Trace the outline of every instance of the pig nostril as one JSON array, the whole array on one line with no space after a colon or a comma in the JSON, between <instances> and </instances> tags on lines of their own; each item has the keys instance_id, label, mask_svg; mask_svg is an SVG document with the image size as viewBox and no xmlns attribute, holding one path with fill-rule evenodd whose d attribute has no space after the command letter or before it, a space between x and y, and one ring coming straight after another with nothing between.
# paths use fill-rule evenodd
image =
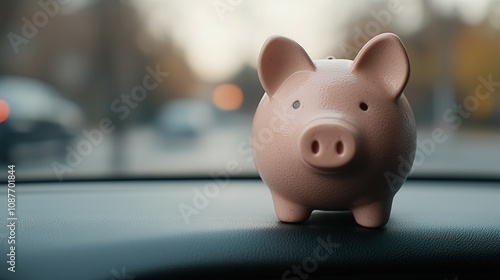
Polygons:
<instances>
[{"instance_id":1,"label":"pig nostril","mask_svg":"<svg viewBox=\"0 0 500 280\"><path fill-rule=\"evenodd\" d=\"M319 142L316 140L315 139L312 143L312 144L311 148L313 153L316 154L319 152Z\"/></svg>"},{"instance_id":2,"label":"pig nostril","mask_svg":"<svg viewBox=\"0 0 500 280\"><path fill-rule=\"evenodd\" d=\"M335 147L336 151L339 155L343 154L344 150L344 145L342 141L338 141L340 142L337 142Z\"/></svg>"}]
</instances>

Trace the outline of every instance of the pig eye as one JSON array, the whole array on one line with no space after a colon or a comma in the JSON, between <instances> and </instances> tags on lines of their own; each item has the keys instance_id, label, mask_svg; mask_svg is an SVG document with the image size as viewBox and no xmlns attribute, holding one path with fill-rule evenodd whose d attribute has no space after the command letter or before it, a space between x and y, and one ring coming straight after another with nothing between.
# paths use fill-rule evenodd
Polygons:
<instances>
[{"instance_id":1,"label":"pig eye","mask_svg":"<svg viewBox=\"0 0 500 280\"><path fill-rule=\"evenodd\" d=\"M293 102L292 106L294 109L298 109L300 106L300 101L296 100L298 101Z\"/></svg>"},{"instance_id":2,"label":"pig eye","mask_svg":"<svg viewBox=\"0 0 500 280\"><path fill-rule=\"evenodd\" d=\"M366 103L362 102L361 102L359 106L361 110L366 111L368 110L368 105Z\"/></svg>"}]
</instances>

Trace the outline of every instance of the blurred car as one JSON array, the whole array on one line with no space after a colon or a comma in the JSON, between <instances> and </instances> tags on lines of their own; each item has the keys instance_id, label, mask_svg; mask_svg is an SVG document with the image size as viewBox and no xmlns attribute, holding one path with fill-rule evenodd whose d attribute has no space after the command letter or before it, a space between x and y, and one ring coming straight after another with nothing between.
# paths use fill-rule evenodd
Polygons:
<instances>
[{"instance_id":1,"label":"blurred car","mask_svg":"<svg viewBox=\"0 0 500 280\"><path fill-rule=\"evenodd\" d=\"M63 152L64 147L83 127L84 114L80 108L74 103L66 99L53 87L41 81L31 78L12 76L0 78L0 100L4 100L9 105L9 112L5 121L0 124L0 161L11 162L15 160L12 154L13 149L16 145L23 144L32 144L50 141L58 141Z\"/></svg>"},{"instance_id":2,"label":"blurred car","mask_svg":"<svg viewBox=\"0 0 500 280\"><path fill-rule=\"evenodd\" d=\"M4 223L0 231L0 280L51 279L91 280L100 279L349 279L434 279L439 280L500 279L500 127L490 120L500 105L500 1L417 1L380 0L374 1L157 1L46 1L0 1L0 28L5 36L0 43L0 151L19 161L14 166L0 163L0 219ZM262 129L256 139L251 137L252 117L264 91L258 76L258 55L267 37L280 34L298 40L316 60L331 55L339 59L354 58L366 41L382 31L400 34L410 56L411 80L404 92L415 114L418 132L415 169L396 196L387 226L372 230L357 225L351 211L314 211L308 220L299 224L283 223L276 216L272 194L257 172L253 159L253 147L273 156L273 150L265 148L279 128L290 131L284 119L269 117L269 129ZM79 126L79 109L61 96L76 96L84 92L78 99L86 117L101 121L92 127L94 142ZM2 73L26 73L67 86L63 95L41 81L11 77L3 78ZM63 160L60 153L71 134L77 132L83 141L73 140ZM294 95L282 97L292 102L272 114L279 116L293 110ZM289 163L279 161L266 172L282 171ZM400 176L387 173L388 193L393 191L390 184ZM408 161L401 156L395 164L405 169ZM234 84L240 88L230 87L219 96L217 88ZM296 146L283 144L279 149L296 152ZM308 185L313 194L322 194L312 181ZM387 141L394 144L402 138L391 134ZM373 173L366 164L359 168ZM374 155L372 164L381 165ZM4 110L8 101L10 113Z\"/></svg>"},{"instance_id":3,"label":"blurred car","mask_svg":"<svg viewBox=\"0 0 500 280\"><path fill-rule=\"evenodd\" d=\"M162 134L166 137L172 139L179 138L183 139L196 137L200 135L208 126L214 122L214 112L211 104L201 100L180 99L182 100L176 100L166 103L159 111L157 121L157 125Z\"/></svg>"}]
</instances>

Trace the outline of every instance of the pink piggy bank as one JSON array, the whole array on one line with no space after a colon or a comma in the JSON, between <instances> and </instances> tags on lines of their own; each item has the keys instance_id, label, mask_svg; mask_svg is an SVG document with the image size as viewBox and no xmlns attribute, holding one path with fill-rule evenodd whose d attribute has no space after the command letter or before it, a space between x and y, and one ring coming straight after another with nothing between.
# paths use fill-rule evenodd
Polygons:
<instances>
[{"instance_id":1,"label":"pink piggy bank","mask_svg":"<svg viewBox=\"0 0 500 280\"><path fill-rule=\"evenodd\" d=\"M409 78L410 66L405 47L396 35L387 33L374 37L362 48L354 60L328 58L312 61L304 49L293 40L277 36L269 38L264 44L259 57L258 75L265 92L254 115L252 131L253 153L255 164L260 175L271 191L277 217L283 222L298 223L307 220L313 210L351 210L358 225L370 228L385 226L389 219L393 198L409 174L416 150L416 126L412 110L403 92Z\"/></svg>"}]
</instances>

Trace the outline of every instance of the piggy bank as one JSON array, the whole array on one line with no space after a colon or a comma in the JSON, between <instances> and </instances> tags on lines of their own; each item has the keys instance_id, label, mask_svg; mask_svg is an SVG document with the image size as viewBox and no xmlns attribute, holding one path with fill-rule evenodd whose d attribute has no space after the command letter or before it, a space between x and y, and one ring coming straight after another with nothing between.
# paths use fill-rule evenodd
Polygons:
<instances>
[{"instance_id":1,"label":"piggy bank","mask_svg":"<svg viewBox=\"0 0 500 280\"><path fill-rule=\"evenodd\" d=\"M254 115L252 130L252 142L254 162L263 181L270 189L277 217L281 222L298 223L308 220L313 210L351 210L356 223L364 227L373 228L384 226L388 221L394 196L408 176L414 159L416 147L416 126L412 110L403 92L409 78L410 66L405 47L396 35L387 33L378 35L365 44L354 60L327 58L313 61L299 44L288 38L277 36L269 38L263 45L258 62L259 79L265 92Z\"/></svg>"}]
</instances>

